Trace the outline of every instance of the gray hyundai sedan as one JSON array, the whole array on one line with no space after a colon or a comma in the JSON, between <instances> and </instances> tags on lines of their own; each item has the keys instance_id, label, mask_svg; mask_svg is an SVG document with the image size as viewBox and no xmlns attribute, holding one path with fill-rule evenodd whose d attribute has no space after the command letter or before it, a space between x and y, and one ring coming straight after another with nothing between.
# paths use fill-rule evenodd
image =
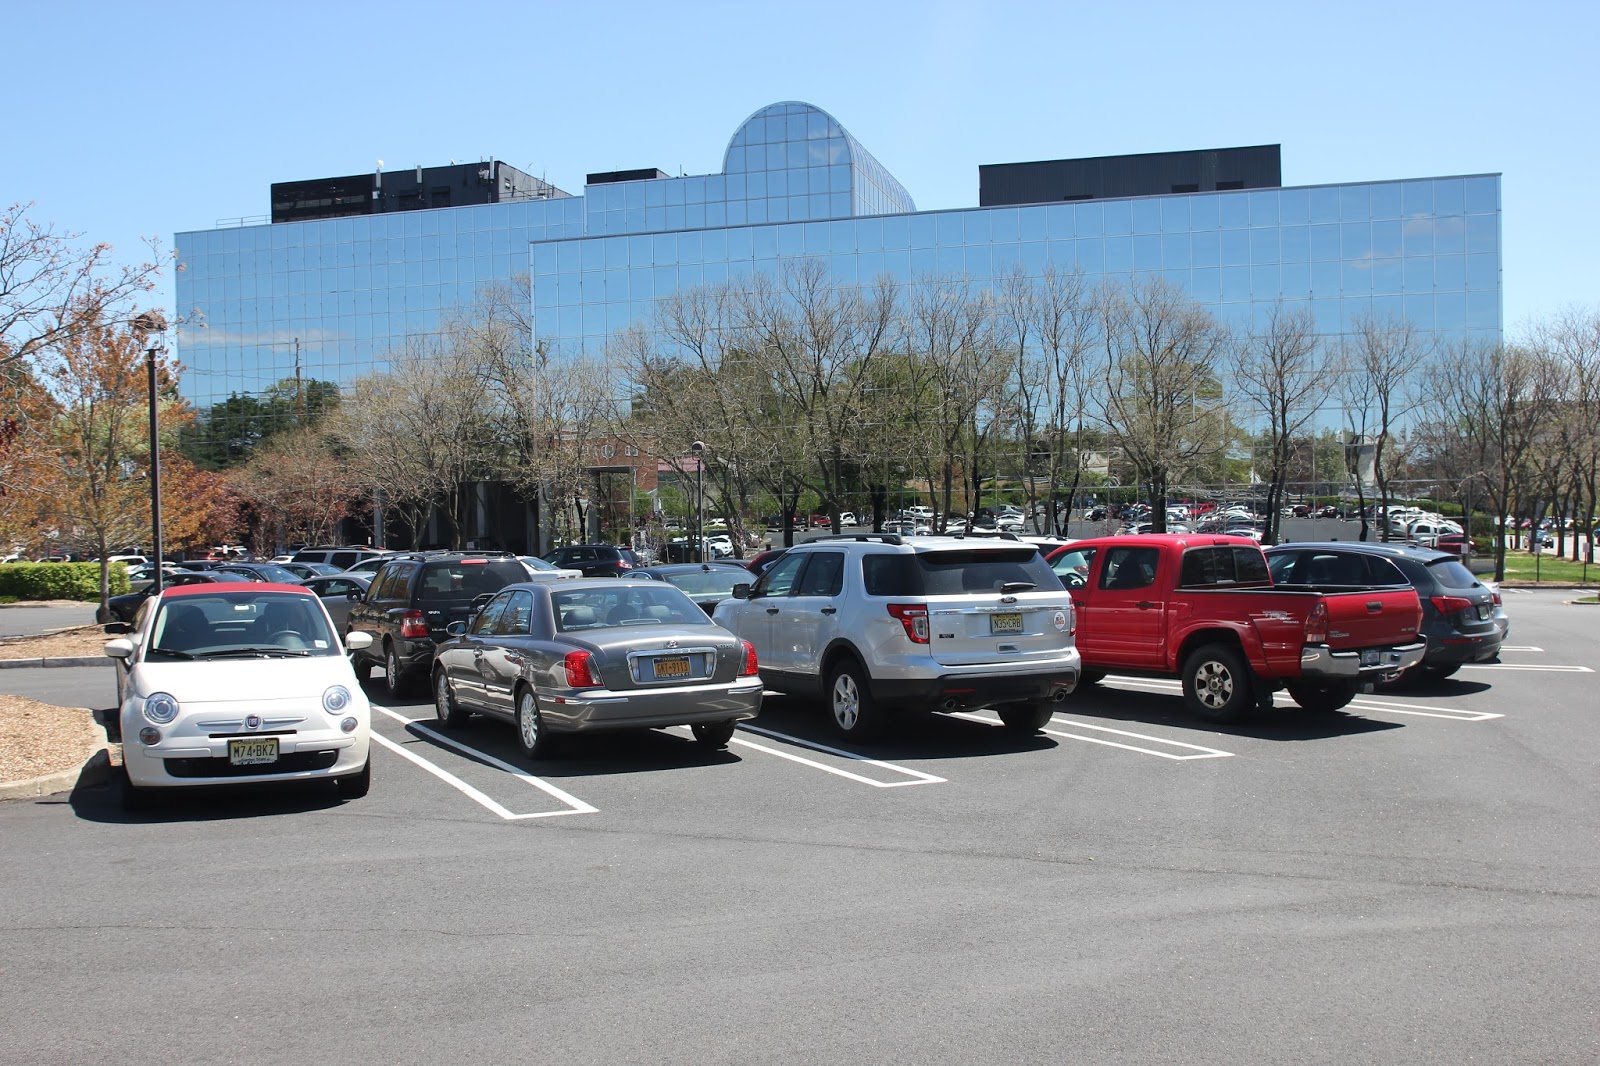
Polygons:
<instances>
[{"instance_id":1,"label":"gray hyundai sedan","mask_svg":"<svg viewBox=\"0 0 1600 1066\"><path fill-rule=\"evenodd\" d=\"M738 721L757 716L763 693L753 646L717 625L679 589L663 582L586 579L549 583L519 583L506 586L467 621L449 625L450 638L437 647L432 678L437 717L442 725L459 726L474 712L513 723L525 754L534 759L549 757L559 734L689 725L699 742L714 749L726 746Z\"/></svg>"}]
</instances>

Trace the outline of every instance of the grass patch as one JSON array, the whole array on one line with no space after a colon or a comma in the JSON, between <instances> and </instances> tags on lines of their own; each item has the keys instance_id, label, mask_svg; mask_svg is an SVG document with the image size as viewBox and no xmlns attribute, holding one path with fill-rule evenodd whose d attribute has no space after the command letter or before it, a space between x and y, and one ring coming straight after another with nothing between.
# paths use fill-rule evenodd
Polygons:
<instances>
[{"instance_id":1,"label":"grass patch","mask_svg":"<svg viewBox=\"0 0 1600 1066\"><path fill-rule=\"evenodd\" d=\"M1531 554L1520 552L1507 552L1505 578L1512 581L1565 585L1581 584L1600 579L1600 563L1587 565L1545 554L1536 560Z\"/></svg>"}]
</instances>

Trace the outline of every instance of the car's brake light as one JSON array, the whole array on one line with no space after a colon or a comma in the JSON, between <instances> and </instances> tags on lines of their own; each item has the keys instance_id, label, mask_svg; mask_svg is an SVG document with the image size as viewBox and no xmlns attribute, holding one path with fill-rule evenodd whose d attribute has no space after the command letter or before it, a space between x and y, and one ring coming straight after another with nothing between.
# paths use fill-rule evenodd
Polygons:
<instances>
[{"instance_id":1,"label":"car's brake light","mask_svg":"<svg viewBox=\"0 0 1600 1066\"><path fill-rule=\"evenodd\" d=\"M472 558L468 559L461 559L457 561L463 565L476 565L486 564L489 560L482 558Z\"/></svg>"},{"instance_id":2,"label":"car's brake light","mask_svg":"<svg viewBox=\"0 0 1600 1066\"><path fill-rule=\"evenodd\" d=\"M429 629L424 614L418 610L409 610L400 617L400 636L408 640L429 637Z\"/></svg>"},{"instance_id":3,"label":"car's brake light","mask_svg":"<svg viewBox=\"0 0 1600 1066\"><path fill-rule=\"evenodd\" d=\"M739 673L741 677L757 676L759 672L757 654L753 645L748 641L743 641L743 662Z\"/></svg>"},{"instance_id":4,"label":"car's brake light","mask_svg":"<svg viewBox=\"0 0 1600 1066\"><path fill-rule=\"evenodd\" d=\"M930 637L930 627L927 608L921 605L892 603L887 605L888 613L900 621L909 639L915 643L928 644Z\"/></svg>"},{"instance_id":5,"label":"car's brake light","mask_svg":"<svg viewBox=\"0 0 1600 1066\"><path fill-rule=\"evenodd\" d=\"M598 672L594 669L593 656L589 651L575 650L565 654L564 665L567 675L568 687L577 689L602 687Z\"/></svg>"},{"instance_id":6,"label":"car's brake light","mask_svg":"<svg viewBox=\"0 0 1600 1066\"><path fill-rule=\"evenodd\" d=\"M1442 614L1448 615L1457 612L1471 609L1473 605L1469 599L1461 597L1442 595L1434 595L1429 598L1435 608Z\"/></svg>"},{"instance_id":7,"label":"car's brake light","mask_svg":"<svg viewBox=\"0 0 1600 1066\"><path fill-rule=\"evenodd\" d=\"M1305 625L1304 642L1311 645L1327 643L1328 637L1328 612L1325 602L1319 600L1309 613Z\"/></svg>"},{"instance_id":8,"label":"car's brake light","mask_svg":"<svg viewBox=\"0 0 1600 1066\"><path fill-rule=\"evenodd\" d=\"M619 569L631 569L633 565L629 562L624 560L618 560L617 565Z\"/></svg>"},{"instance_id":9,"label":"car's brake light","mask_svg":"<svg viewBox=\"0 0 1600 1066\"><path fill-rule=\"evenodd\" d=\"M1494 606L1502 606L1502 599L1501 594L1498 590L1492 591L1492 602Z\"/></svg>"}]
</instances>

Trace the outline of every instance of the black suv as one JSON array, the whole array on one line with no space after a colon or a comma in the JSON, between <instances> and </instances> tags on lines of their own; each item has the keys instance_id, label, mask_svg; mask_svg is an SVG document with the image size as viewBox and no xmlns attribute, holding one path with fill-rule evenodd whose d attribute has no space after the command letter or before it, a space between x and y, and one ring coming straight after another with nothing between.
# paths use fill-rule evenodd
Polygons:
<instances>
[{"instance_id":1,"label":"black suv","mask_svg":"<svg viewBox=\"0 0 1600 1066\"><path fill-rule=\"evenodd\" d=\"M1429 549L1373 542L1332 542L1324 543L1287 543L1266 550L1274 584L1349 585L1377 585L1410 584L1416 589L1424 612L1420 631L1428 646L1422 662L1405 675L1407 679L1444 678L1455 674L1462 664L1495 659L1509 627L1498 593L1480 583L1455 555Z\"/></svg>"},{"instance_id":2,"label":"black suv","mask_svg":"<svg viewBox=\"0 0 1600 1066\"><path fill-rule=\"evenodd\" d=\"M448 551L398 554L387 559L374 578L364 600L351 608L347 632L366 632L372 635L371 647L354 652L352 660L358 680L367 681L375 664L385 668L385 688L390 698L401 694L413 679L428 676L436 644L449 638L445 628L452 622L466 620L474 608L511 583L528 580L528 569L510 553Z\"/></svg>"},{"instance_id":3,"label":"black suv","mask_svg":"<svg viewBox=\"0 0 1600 1066\"><path fill-rule=\"evenodd\" d=\"M610 577L623 576L642 564L629 548L606 544L581 544L563 547L546 554L543 558L560 568L580 570L585 577Z\"/></svg>"}]
</instances>

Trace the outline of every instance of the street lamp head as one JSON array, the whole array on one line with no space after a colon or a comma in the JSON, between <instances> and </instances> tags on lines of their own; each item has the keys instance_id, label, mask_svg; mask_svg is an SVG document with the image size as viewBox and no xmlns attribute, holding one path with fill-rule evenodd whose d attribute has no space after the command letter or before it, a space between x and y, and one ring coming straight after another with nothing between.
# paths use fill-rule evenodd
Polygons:
<instances>
[{"instance_id":1,"label":"street lamp head","mask_svg":"<svg viewBox=\"0 0 1600 1066\"><path fill-rule=\"evenodd\" d=\"M168 327L167 319L163 312L157 309L143 312L131 319L131 325L145 335L165 332Z\"/></svg>"},{"instance_id":2,"label":"street lamp head","mask_svg":"<svg viewBox=\"0 0 1600 1066\"><path fill-rule=\"evenodd\" d=\"M697 456L702 454L706 448L706 443L700 440L694 440L691 445L691 451Z\"/></svg>"}]
</instances>

